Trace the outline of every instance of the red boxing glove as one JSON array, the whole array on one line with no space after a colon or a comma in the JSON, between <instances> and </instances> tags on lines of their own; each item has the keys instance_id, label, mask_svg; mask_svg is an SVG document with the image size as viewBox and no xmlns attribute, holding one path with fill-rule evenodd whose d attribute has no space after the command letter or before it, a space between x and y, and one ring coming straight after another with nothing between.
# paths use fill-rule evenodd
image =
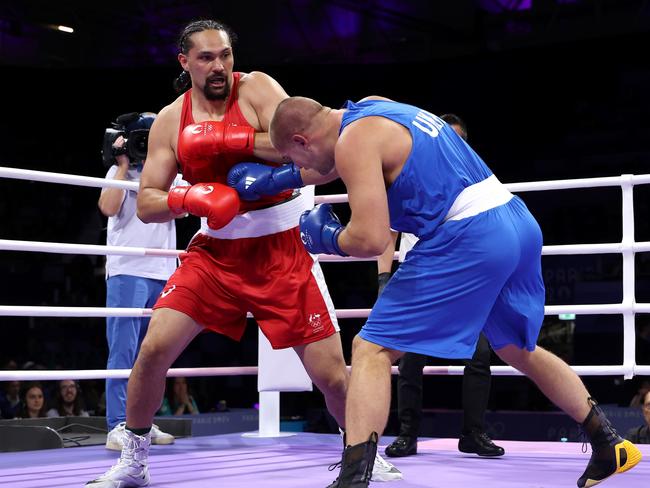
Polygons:
<instances>
[{"instance_id":1,"label":"red boxing glove","mask_svg":"<svg viewBox=\"0 0 650 488\"><path fill-rule=\"evenodd\" d=\"M179 137L178 146L178 152L179 158L183 163L191 165L192 163L212 158L216 154L222 153L239 154L245 156L253 156L255 130L249 126L226 124L220 121L205 121L200 123L186 126Z\"/></svg>"},{"instance_id":2,"label":"red boxing glove","mask_svg":"<svg viewBox=\"0 0 650 488\"><path fill-rule=\"evenodd\" d=\"M201 183L191 186L177 186L169 191L167 201L169 207L172 212L178 214L187 212L200 217L207 217L208 226L215 230L225 227L237 214L240 206L240 200L236 190L220 183Z\"/></svg>"}]
</instances>

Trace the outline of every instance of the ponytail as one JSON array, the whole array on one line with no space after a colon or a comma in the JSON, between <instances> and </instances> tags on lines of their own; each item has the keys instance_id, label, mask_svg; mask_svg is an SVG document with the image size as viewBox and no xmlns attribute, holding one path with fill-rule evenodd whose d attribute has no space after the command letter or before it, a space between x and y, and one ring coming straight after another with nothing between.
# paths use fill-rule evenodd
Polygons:
<instances>
[{"instance_id":1,"label":"ponytail","mask_svg":"<svg viewBox=\"0 0 650 488\"><path fill-rule=\"evenodd\" d=\"M182 71L180 75L173 81L173 85L174 89L178 94L182 93L188 89L191 85L191 77L187 71Z\"/></svg>"}]
</instances>

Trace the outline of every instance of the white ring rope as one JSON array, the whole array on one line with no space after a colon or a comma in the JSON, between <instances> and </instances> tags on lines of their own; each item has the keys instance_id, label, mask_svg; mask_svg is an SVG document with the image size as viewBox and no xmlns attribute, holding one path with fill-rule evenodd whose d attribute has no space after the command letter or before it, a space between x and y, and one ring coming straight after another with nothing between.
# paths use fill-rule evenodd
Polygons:
<instances>
[{"instance_id":1,"label":"white ring rope","mask_svg":"<svg viewBox=\"0 0 650 488\"><path fill-rule=\"evenodd\" d=\"M7 240L0 239L0 250L70 254L95 255L114 255L137 256L172 257L176 257L185 251L181 250L118 246L94 245L77 244L35 241Z\"/></svg>"},{"instance_id":2,"label":"white ring rope","mask_svg":"<svg viewBox=\"0 0 650 488\"><path fill-rule=\"evenodd\" d=\"M582 179L558 180L554 180L534 182L508 183L503 185L510 191L515 192L538 191L554 190L622 186L625 184L637 185L650 183L650 174L646 175L623 175L616 177L586 178ZM348 198L346 194L337 194L333 195L328 195L316 196L316 203L344 203L348 202Z\"/></svg>"},{"instance_id":3,"label":"white ring rope","mask_svg":"<svg viewBox=\"0 0 650 488\"><path fill-rule=\"evenodd\" d=\"M76 380L103 379L128 379L132 369L113 369L111 370L54 370L50 371L36 370L32 370L24 371L20 370L6 371L0 371L0 381L25 381ZM213 367L191 368L173 368L168 370L167 376L170 377L226 376L245 375L258 375L258 367Z\"/></svg>"},{"instance_id":4,"label":"white ring rope","mask_svg":"<svg viewBox=\"0 0 650 488\"><path fill-rule=\"evenodd\" d=\"M623 193L623 236L622 243L543 246L543 255L599 254L620 253L623 257L623 302L618 304L566 305L545 306L545 315L553 315L566 313L581 314L622 314L624 321L624 364L613 366L571 366L580 375L600 375L623 374L627 380L636 374L650 375L650 366L636 366L635 361L635 313L650 313L650 304L635 302L635 284L634 253L650 251L650 242L634 242L633 185L650 184L650 175L622 175L618 177L593 178L516 183L504 185L511 191L518 192L620 186ZM23 241L0 240L0 250L47 252L70 254L158 256L163 257L176 256L184 251ZM151 315L151 309L91 307L56 307L0 306L0 316L83 317L126 317ZM92 187L110 187L138 191L138 183L55 173L0 167L0 177ZM93 370L89 371L0 371L0 380L20 377L26 379L87 379L82 375L98 375L91 378L128 377L130 370ZM239 368L188 368L180 370L170 370L169 374L181 376L256 374L257 367ZM425 374L462 374L464 367L460 366L425 367ZM368 316L370 309L340 309L335 311L338 318L363 318ZM316 203L344 203L348 201L347 195L316 196ZM320 261L371 261L377 258L356 258L320 255ZM492 366L494 375L516 375L521 373L508 366ZM50 378L46 375L54 375L58 378Z\"/></svg>"},{"instance_id":5,"label":"white ring rope","mask_svg":"<svg viewBox=\"0 0 650 488\"><path fill-rule=\"evenodd\" d=\"M85 317L90 318L113 317L147 317L152 315L152 309L132 308L86 307L79 307L27 306L11 306L1 305L0 310L0 316L53 317ZM627 312L640 313L650 313L650 303L634 303L630 304L621 303L617 304L595 304L573 305L547 305L544 309L545 315L573 314L578 315L609 315L622 314ZM362 308L358 309L335 309L337 318L345 319L352 318L367 318L370 312L371 308ZM254 315L248 314L249 319Z\"/></svg>"},{"instance_id":6,"label":"white ring rope","mask_svg":"<svg viewBox=\"0 0 650 488\"><path fill-rule=\"evenodd\" d=\"M33 241L11 240L0 239L0 250L9 251L42 252L48 253L71 254L96 255L118 255L139 256L162 257L177 257L186 251L180 250L152 248L79 244L49 242L43 241ZM319 256L319 261L323 262L346 261L375 261L377 257L361 258L328 255L323 254ZM395 252L394 259L397 259L399 253ZM650 250L650 241L647 246Z\"/></svg>"},{"instance_id":7,"label":"white ring rope","mask_svg":"<svg viewBox=\"0 0 650 488\"><path fill-rule=\"evenodd\" d=\"M0 381L42 381L65 380L116 379L128 379L131 369L114 369L112 370L54 370L50 371L36 370L23 371L19 370L0 371ZM189 377L218 376L258 375L259 367L202 367L200 368L173 368L168 370L167 377L176 377L180 376ZM579 376L609 376L623 373L620 365L600 365L598 366L570 366ZM458 376L464 374L464 366L424 366L423 375L435 375ZM491 374L495 376L524 376L521 372L509 366L491 366ZM641 366L633 365L632 374L637 375L650 375L650 366ZM398 367L394 365L390 370L393 375L399 374Z\"/></svg>"},{"instance_id":8,"label":"white ring rope","mask_svg":"<svg viewBox=\"0 0 650 488\"><path fill-rule=\"evenodd\" d=\"M134 247L61 243L42 241L29 241L0 239L0 250L9 251L39 252L65 254L96 255L113 255L163 257L177 257L186 251L180 250ZM645 242L625 243L555 245L543 246L542 255L577 255L600 254L620 254L626 251L637 252L650 252L650 240ZM378 257L357 258L359 257L321 254L318 258L320 262L342 262L375 261ZM398 259L400 253L394 252L394 260Z\"/></svg>"},{"instance_id":9,"label":"white ring rope","mask_svg":"<svg viewBox=\"0 0 650 488\"><path fill-rule=\"evenodd\" d=\"M66 184L89 187L102 188L119 188L129 190L138 191L139 187L138 182L91 177L39 171L5 167L0 167L0 177L25 180L42 182Z\"/></svg>"},{"instance_id":10,"label":"white ring rope","mask_svg":"<svg viewBox=\"0 0 650 488\"><path fill-rule=\"evenodd\" d=\"M510 191L515 192L537 191L605 187L646 184L650 184L650 174L640 175L632 175L626 174L615 177L607 177L561 180L553 180L533 182L508 183L503 185ZM52 183L57 183L99 188L110 187L137 191L139 186L137 182L126 181L48 172L7 167L0 166L0 177ZM316 203L347 203L347 194L337 194L335 195L324 195L316 196Z\"/></svg>"}]
</instances>

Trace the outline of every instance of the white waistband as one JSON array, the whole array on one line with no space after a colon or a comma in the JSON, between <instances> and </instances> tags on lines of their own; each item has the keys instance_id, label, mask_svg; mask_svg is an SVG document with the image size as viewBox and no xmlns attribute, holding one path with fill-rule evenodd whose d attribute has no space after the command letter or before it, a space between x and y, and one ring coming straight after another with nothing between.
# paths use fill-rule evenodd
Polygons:
<instances>
[{"instance_id":1,"label":"white waistband","mask_svg":"<svg viewBox=\"0 0 650 488\"><path fill-rule=\"evenodd\" d=\"M510 201L513 196L501 182L493 175L480 182L465 188L456 198L452 206L445 217L444 221L453 220L460 220L471 217L483 212L502 205Z\"/></svg>"},{"instance_id":2,"label":"white waistband","mask_svg":"<svg viewBox=\"0 0 650 488\"><path fill-rule=\"evenodd\" d=\"M303 191L296 197L286 202L270 207L258 210L254 210L238 215L226 226L218 230L213 230L208 227L206 218L201 218L201 226L200 233L219 239L233 239L258 237L282 232L297 226L299 222L299 218L303 211L313 208L313 191L310 198L309 190Z\"/></svg>"}]
</instances>

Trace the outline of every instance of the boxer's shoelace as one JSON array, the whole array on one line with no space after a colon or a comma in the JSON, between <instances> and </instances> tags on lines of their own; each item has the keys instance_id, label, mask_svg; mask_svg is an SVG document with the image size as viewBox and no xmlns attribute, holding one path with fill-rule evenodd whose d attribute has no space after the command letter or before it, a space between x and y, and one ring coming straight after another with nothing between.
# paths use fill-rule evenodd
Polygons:
<instances>
[{"instance_id":1,"label":"boxer's shoelace","mask_svg":"<svg viewBox=\"0 0 650 488\"><path fill-rule=\"evenodd\" d=\"M342 466L342 462L339 461L339 462L332 464L328 467L329 472L330 471L334 471L336 469L341 467Z\"/></svg>"},{"instance_id":2,"label":"boxer's shoelace","mask_svg":"<svg viewBox=\"0 0 650 488\"><path fill-rule=\"evenodd\" d=\"M588 438L584 430L580 429L580 439L582 442L582 447L581 449L582 453L587 453L588 449L587 444L589 443Z\"/></svg>"}]
</instances>

